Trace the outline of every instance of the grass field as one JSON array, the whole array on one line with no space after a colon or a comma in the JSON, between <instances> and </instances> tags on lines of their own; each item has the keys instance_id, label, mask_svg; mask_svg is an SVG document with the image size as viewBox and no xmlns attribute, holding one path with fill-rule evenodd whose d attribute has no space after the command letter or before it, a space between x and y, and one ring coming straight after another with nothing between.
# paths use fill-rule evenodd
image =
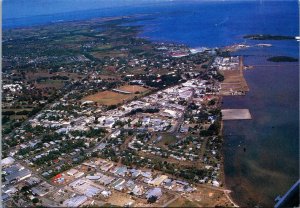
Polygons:
<instances>
[{"instance_id":1,"label":"grass field","mask_svg":"<svg viewBox=\"0 0 300 208\"><path fill-rule=\"evenodd\" d=\"M98 104L110 106L108 105L116 105L123 102L131 99L135 97L137 95L133 94L123 94L115 92L109 91L102 91L104 92L99 92L95 94L85 97L81 100L88 101L93 101L98 103Z\"/></svg>"},{"instance_id":2,"label":"grass field","mask_svg":"<svg viewBox=\"0 0 300 208\"><path fill-rule=\"evenodd\" d=\"M113 51L108 51L110 52L105 51L101 52L103 51L99 51L95 52L91 52L90 54L94 57L100 59L101 59L106 56L113 57L127 57L128 55L128 53L127 52Z\"/></svg>"},{"instance_id":3,"label":"grass field","mask_svg":"<svg viewBox=\"0 0 300 208\"><path fill-rule=\"evenodd\" d=\"M52 88L59 89L63 87L64 85L64 81L62 80L47 80L42 82L41 82L35 85L38 89L47 88Z\"/></svg>"}]
</instances>

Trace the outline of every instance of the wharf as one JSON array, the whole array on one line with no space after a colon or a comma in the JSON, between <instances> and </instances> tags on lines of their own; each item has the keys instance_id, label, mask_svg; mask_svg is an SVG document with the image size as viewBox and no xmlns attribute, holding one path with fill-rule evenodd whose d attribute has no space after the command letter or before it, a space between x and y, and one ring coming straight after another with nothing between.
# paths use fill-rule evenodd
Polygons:
<instances>
[{"instance_id":1,"label":"wharf","mask_svg":"<svg viewBox=\"0 0 300 208\"><path fill-rule=\"evenodd\" d=\"M249 109L223 109L221 110L222 114L222 120L245 120L252 119Z\"/></svg>"}]
</instances>

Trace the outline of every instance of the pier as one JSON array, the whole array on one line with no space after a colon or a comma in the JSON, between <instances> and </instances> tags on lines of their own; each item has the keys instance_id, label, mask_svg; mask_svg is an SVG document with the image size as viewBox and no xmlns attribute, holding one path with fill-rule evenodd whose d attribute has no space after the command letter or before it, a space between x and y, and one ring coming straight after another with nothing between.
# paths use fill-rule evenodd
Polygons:
<instances>
[{"instance_id":1,"label":"pier","mask_svg":"<svg viewBox=\"0 0 300 208\"><path fill-rule=\"evenodd\" d=\"M252 119L249 109L223 109L221 110L222 114L222 120L247 120Z\"/></svg>"}]
</instances>

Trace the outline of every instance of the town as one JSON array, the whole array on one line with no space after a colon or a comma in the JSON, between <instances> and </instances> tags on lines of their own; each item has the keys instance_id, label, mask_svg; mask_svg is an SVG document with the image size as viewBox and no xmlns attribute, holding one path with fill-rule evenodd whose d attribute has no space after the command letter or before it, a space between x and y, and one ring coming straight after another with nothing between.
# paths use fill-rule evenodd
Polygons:
<instances>
[{"instance_id":1,"label":"town","mask_svg":"<svg viewBox=\"0 0 300 208\"><path fill-rule=\"evenodd\" d=\"M62 28L63 22L44 27L4 32L3 109L2 170L2 199L7 206L60 206L67 207L90 206L170 206L187 204L195 206L204 206L233 205L224 186L222 147L222 131L221 96L224 70L240 70L240 57L223 57L225 53L220 49L199 48L191 49L183 45L168 43L155 43L136 37L139 27L122 25L135 20L131 17L102 20L91 20L87 22L73 22ZM50 43L54 49L60 52L62 56L55 56L42 45ZM21 52L27 50L31 52L28 56ZM60 43L55 45L53 39Z\"/></svg>"}]
</instances>

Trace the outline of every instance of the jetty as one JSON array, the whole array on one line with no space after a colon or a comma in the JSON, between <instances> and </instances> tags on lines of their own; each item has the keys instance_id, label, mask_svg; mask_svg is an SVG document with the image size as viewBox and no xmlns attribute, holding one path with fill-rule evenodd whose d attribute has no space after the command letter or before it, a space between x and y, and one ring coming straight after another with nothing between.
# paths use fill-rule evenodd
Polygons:
<instances>
[{"instance_id":1,"label":"jetty","mask_svg":"<svg viewBox=\"0 0 300 208\"><path fill-rule=\"evenodd\" d=\"M223 109L221 110L222 116L222 120L247 120L252 119L249 109Z\"/></svg>"}]
</instances>

